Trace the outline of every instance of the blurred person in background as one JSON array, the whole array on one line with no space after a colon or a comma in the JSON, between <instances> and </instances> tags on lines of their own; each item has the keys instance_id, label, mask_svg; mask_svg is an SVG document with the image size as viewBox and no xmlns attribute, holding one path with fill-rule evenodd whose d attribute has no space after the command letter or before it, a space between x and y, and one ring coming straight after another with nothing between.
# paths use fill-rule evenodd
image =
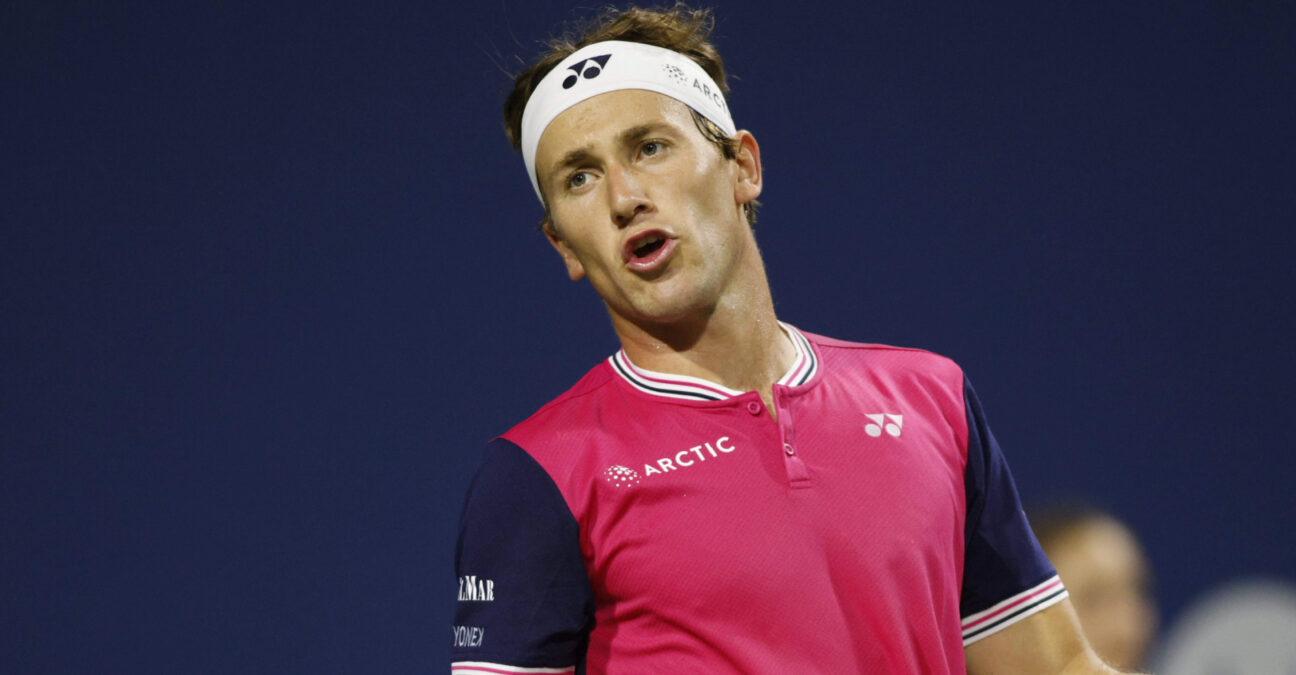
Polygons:
<instances>
[{"instance_id":1,"label":"blurred person in background","mask_svg":"<svg viewBox=\"0 0 1296 675\"><path fill-rule=\"evenodd\" d=\"M1069 503L1054 505L1031 511L1030 521L1048 558L1053 562L1061 579L1068 589L1085 634L1097 654L1111 665L1121 669L1136 669L1144 667L1157 626L1158 612L1151 592L1152 576L1145 553L1132 531L1112 514L1087 504Z\"/></svg>"}]
</instances>

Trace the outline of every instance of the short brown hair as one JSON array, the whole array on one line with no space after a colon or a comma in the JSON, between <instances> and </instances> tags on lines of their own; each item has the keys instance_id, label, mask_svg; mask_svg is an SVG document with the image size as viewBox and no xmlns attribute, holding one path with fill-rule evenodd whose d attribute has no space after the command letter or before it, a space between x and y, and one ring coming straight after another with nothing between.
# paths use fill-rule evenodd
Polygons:
<instances>
[{"instance_id":1,"label":"short brown hair","mask_svg":"<svg viewBox=\"0 0 1296 675\"><path fill-rule=\"evenodd\" d=\"M568 30L547 42L548 50L530 66L515 76L513 89L506 99L503 109L506 135L514 149L520 149L522 116L529 99L542 79L565 58L581 48L593 43L614 40L643 43L668 49L687 56L704 69L727 98L729 90L722 58L710 40L715 23L710 10L691 8L681 2L667 8L648 8L630 7L624 10L609 8L586 24ZM726 159L736 159L739 148L737 141L729 137L714 123L690 108L695 123L704 137L715 145ZM754 201L744 205L748 223L755 223L758 202Z\"/></svg>"}]
</instances>

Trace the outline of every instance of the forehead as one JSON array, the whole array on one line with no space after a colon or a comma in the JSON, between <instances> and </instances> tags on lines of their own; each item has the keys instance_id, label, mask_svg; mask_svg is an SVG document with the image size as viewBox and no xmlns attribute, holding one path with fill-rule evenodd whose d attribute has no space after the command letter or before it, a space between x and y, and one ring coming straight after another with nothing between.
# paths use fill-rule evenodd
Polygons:
<instances>
[{"instance_id":1,"label":"forehead","mask_svg":"<svg viewBox=\"0 0 1296 675\"><path fill-rule=\"evenodd\" d=\"M537 146L536 155L537 171L542 175L551 168L552 163L570 152L583 149L595 152L599 145L615 142L621 133L626 130L649 125L670 125L685 131L694 128L688 108L678 100L655 92L631 89L608 92L582 101L559 114L544 131Z\"/></svg>"}]
</instances>

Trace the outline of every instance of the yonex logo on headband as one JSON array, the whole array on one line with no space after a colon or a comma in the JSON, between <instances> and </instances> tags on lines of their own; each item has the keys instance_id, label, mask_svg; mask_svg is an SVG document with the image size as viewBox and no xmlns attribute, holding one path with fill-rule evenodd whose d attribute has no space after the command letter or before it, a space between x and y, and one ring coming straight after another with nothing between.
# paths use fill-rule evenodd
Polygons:
<instances>
[{"instance_id":1,"label":"yonex logo on headband","mask_svg":"<svg viewBox=\"0 0 1296 675\"><path fill-rule=\"evenodd\" d=\"M562 85L563 89L569 89L579 82L579 77L582 76L586 79L592 79L598 76L606 64L611 57L610 53L585 59L569 66L566 70L571 70L575 73L570 75L563 81Z\"/></svg>"},{"instance_id":2,"label":"yonex logo on headband","mask_svg":"<svg viewBox=\"0 0 1296 675\"><path fill-rule=\"evenodd\" d=\"M736 129L720 88L702 66L683 54L664 48L637 42L605 41L585 46L567 57L542 78L532 93L523 112L521 123L521 148L523 159L536 194L543 201L535 165L540 138L550 123L567 109L587 99L617 90L641 90L653 92L675 99L716 124L726 136L733 137ZM617 60L616 66L608 67L613 57Z\"/></svg>"}]
</instances>

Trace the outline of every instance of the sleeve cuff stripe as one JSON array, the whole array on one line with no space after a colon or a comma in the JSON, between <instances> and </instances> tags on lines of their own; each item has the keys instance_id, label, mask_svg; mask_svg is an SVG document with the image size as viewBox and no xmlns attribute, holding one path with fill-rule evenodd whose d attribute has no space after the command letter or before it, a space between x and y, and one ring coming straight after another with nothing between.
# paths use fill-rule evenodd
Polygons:
<instances>
[{"instance_id":1,"label":"sleeve cuff stripe","mask_svg":"<svg viewBox=\"0 0 1296 675\"><path fill-rule=\"evenodd\" d=\"M965 647L983 638L998 632L1024 619L1065 599L1069 594L1065 588L1059 585L1050 592L1036 598L1028 604L1016 606L1010 613L998 615L992 622L982 623L977 627L963 630L963 642Z\"/></svg>"},{"instance_id":2,"label":"sleeve cuff stripe","mask_svg":"<svg viewBox=\"0 0 1296 675\"><path fill-rule=\"evenodd\" d=\"M569 666L564 668L542 667L522 667L486 662L464 661L462 662L452 662L451 667L451 675L504 675L527 674L556 674L560 675L574 673L575 667Z\"/></svg>"},{"instance_id":3,"label":"sleeve cuff stripe","mask_svg":"<svg viewBox=\"0 0 1296 675\"><path fill-rule=\"evenodd\" d=\"M994 605L987 609L970 615L962 619L962 627L964 632L977 629L981 624L996 621L1000 615L1014 612L1019 606L1032 604L1036 600L1046 595L1050 595L1058 588L1063 587L1059 576L1055 575L1036 586L1020 592Z\"/></svg>"}]
</instances>

